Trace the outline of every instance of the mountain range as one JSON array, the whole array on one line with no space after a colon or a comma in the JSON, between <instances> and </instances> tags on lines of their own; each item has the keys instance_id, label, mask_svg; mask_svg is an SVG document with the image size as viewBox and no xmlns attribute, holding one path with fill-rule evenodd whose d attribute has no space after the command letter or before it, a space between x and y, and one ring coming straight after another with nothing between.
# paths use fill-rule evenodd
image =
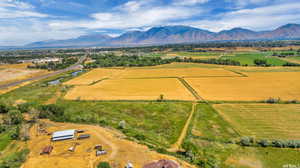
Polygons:
<instances>
[{"instance_id":1,"label":"mountain range","mask_svg":"<svg viewBox=\"0 0 300 168\"><path fill-rule=\"evenodd\" d=\"M234 28L230 30L226 30L218 32L211 32L207 30L186 26L168 26L154 27L146 31L133 31L127 32L117 37L111 37L107 35L101 34L93 34L89 35L81 36L77 38L64 40L52 40L36 42L29 44L23 47L29 48L33 48L72 47L90 47L95 46L102 47L125 46L157 45L168 44L191 43L195 43L215 41L240 41L263 40L277 40L296 39L300 39L300 24L288 24L278 28L274 30L268 31L253 31L248 29L240 28Z\"/></svg>"}]
</instances>

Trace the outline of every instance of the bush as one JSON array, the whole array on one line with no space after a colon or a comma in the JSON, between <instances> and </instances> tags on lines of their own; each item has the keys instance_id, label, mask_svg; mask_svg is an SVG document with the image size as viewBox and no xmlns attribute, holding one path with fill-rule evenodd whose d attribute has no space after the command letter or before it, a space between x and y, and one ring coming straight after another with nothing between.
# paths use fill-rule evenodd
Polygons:
<instances>
[{"instance_id":1,"label":"bush","mask_svg":"<svg viewBox=\"0 0 300 168\"><path fill-rule=\"evenodd\" d=\"M267 63L267 60L257 59L255 59L254 62L255 65L258 66L265 66L266 67L271 66L271 65Z\"/></svg>"},{"instance_id":2,"label":"bush","mask_svg":"<svg viewBox=\"0 0 300 168\"><path fill-rule=\"evenodd\" d=\"M268 99L264 102L271 104L273 104L280 103L281 99L279 98L270 98Z\"/></svg>"},{"instance_id":3,"label":"bush","mask_svg":"<svg viewBox=\"0 0 300 168\"><path fill-rule=\"evenodd\" d=\"M24 104L19 104L17 107L20 112L21 110L21 113L25 113L29 112L31 105L30 103L22 103Z\"/></svg>"},{"instance_id":4,"label":"bush","mask_svg":"<svg viewBox=\"0 0 300 168\"><path fill-rule=\"evenodd\" d=\"M110 164L107 162L100 162L97 167L98 168L111 168Z\"/></svg>"},{"instance_id":5,"label":"bush","mask_svg":"<svg viewBox=\"0 0 300 168\"><path fill-rule=\"evenodd\" d=\"M23 119L23 117L22 113L18 110L9 110L9 112L7 114L6 119L6 123L10 125L17 125L21 123L22 123Z\"/></svg>"},{"instance_id":6,"label":"bush","mask_svg":"<svg viewBox=\"0 0 300 168\"><path fill-rule=\"evenodd\" d=\"M259 140L257 143L258 145L262 147L266 147L270 146L270 142L267 140Z\"/></svg>"},{"instance_id":7,"label":"bush","mask_svg":"<svg viewBox=\"0 0 300 168\"><path fill-rule=\"evenodd\" d=\"M123 120L119 122L118 127L120 129L125 129L126 127L126 122Z\"/></svg>"},{"instance_id":8,"label":"bush","mask_svg":"<svg viewBox=\"0 0 300 168\"><path fill-rule=\"evenodd\" d=\"M243 146L251 146L253 143L253 139L250 137L242 137L240 141L240 144Z\"/></svg>"},{"instance_id":9,"label":"bush","mask_svg":"<svg viewBox=\"0 0 300 168\"><path fill-rule=\"evenodd\" d=\"M18 125L17 127L16 127L11 130L11 134L10 135L11 139L16 140L18 140L20 136L20 129Z\"/></svg>"},{"instance_id":10,"label":"bush","mask_svg":"<svg viewBox=\"0 0 300 168\"><path fill-rule=\"evenodd\" d=\"M9 109L5 104L0 104L0 113L8 113Z\"/></svg>"},{"instance_id":11,"label":"bush","mask_svg":"<svg viewBox=\"0 0 300 168\"><path fill-rule=\"evenodd\" d=\"M146 140L146 137L142 134L135 134L134 137L135 138L138 140L142 140L142 141Z\"/></svg>"},{"instance_id":12,"label":"bush","mask_svg":"<svg viewBox=\"0 0 300 168\"><path fill-rule=\"evenodd\" d=\"M39 108L40 111L39 118L49 118L54 120L58 120L62 119L62 118L64 115L64 108L61 107L54 104L51 104L47 105L41 105Z\"/></svg>"}]
</instances>

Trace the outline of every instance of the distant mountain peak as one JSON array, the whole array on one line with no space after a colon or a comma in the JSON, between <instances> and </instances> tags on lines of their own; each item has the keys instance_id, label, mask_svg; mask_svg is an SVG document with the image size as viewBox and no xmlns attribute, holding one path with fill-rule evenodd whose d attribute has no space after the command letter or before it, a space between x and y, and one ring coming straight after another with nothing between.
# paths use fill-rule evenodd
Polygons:
<instances>
[{"instance_id":1,"label":"distant mountain peak","mask_svg":"<svg viewBox=\"0 0 300 168\"><path fill-rule=\"evenodd\" d=\"M210 31L188 26L180 25L173 25L152 27L152 28L145 31L130 31L123 34L117 37L110 37L110 36L98 33L94 34L84 35L77 38L65 40L52 40L33 43L27 46L36 47L54 47L76 46L80 47L91 46L128 46L151 45L171 44L186 43L194 43L214 41L233 41L240 40L238 41L249 40L267 40L290 39L300 39L300 25L291 23L282 26L274 30L268 31L260 31L258 32L243 28L239 27L228 30L224 30L216 33Z\"/></svg>"}]
</instances>

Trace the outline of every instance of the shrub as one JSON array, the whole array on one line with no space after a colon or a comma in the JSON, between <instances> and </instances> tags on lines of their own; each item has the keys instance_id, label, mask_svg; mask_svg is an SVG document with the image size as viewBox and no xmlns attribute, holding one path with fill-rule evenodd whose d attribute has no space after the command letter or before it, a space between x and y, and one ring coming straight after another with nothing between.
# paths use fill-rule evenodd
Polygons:
<instances>
[{"instance_id":1,"label":"shrub","mask_svg":"<svg viewBox=\"0 0 300 168\"><path fill-rule=\"evenodd\" d=\"M267 140L259 140L257 143L258 145L262 147L266 147L270 146L270 142Z\"/></svg>"},{"instance_id":2,"label":"shrub","mask_svg":"<svg viewBox=\"0 0 300 168\"><path fill-rule=\"evenodd\" d=\"M21 112L21 113L25 113L29 112L31 105L30 103L22 103L24 104L20 104L17 106L18 110L22 111Z\"/></svg>"},{"instance_id":3,"label":"shrub","mask_svg":"<svg viewBox=\"0 0 300 168\"><path fill-rule=\"evenodd\" d=\"M253 145L253 140L249 137L242 137L240 141L240 144L243 146L251 146L252 143Z\"/></svg>"},{"instance_id":4,"label":"shrub","mask_svg":"<svg viewBox=\"0 0 300 168\"><path fill-rule=\"evenodd\" d=\"M41 105L39 108L40 111L39 118L53 118L51 119L57 120L61 119L64 115L64 108L61 107L54 104L50 104L48 105Z\"/></svg>"},{"instance_id":5,"label":"shrub","mask_svg":"<svg viewBox=\"0 0 300 168\"><path fill-rule=\"evenodd\" d=\"M110 164L107 162L100 162L97 167L98 168L111 168Z\"/></svg>"},{"instance_id":6,"label":"shrub","mask_svg":"<svg viewBox=\"0 0 300 168\"><path fill-rule=\"evenodd\" d=\"M145 141L143 140L147 140L146 139L145 135L141 134L135 134L134 137L135 138L138 140Z\"/></svg>"},{"instance_id":7,"label":"shrub","mask_svg":"<svg viewBox=\"0 0 300 168\"><path fill-rule=\"evenodd\" d=\"M0 104L0 113L8 113L9 109L5 104Z\"/></svg>"},{"instance_id":8,"label":"shrub","mask_svg":"<svg viewBox=\"0 0 300 168\"><path fill-rule=\"evenodd\" d=\"M22 113L18 110L9 110L8 114L7 112L6 122L7 124L12 125L17 125L21 123L22 123L23 119L23 117Z\"/></svg>"},{"instance_id":9,"label":"shrub","mask_svg":"<svg viewBox=\"0 0 300 168\"><path fill-rule=\"evenodd\" d=\"M265 101L266 103L273 104L280 103L281 99L279 98L271 98L271 97Z\"/></svg>"},{"instance_id":10,"label":"shrub","mask_svg":"<svg viewBox=\"0 0 300 168\"><path fill-rule=\"evenodd\" d=\"M126 122L123 120L119 122L118 127L120 129L125 129L126 127Z\"/></svg>"}]
</instances>

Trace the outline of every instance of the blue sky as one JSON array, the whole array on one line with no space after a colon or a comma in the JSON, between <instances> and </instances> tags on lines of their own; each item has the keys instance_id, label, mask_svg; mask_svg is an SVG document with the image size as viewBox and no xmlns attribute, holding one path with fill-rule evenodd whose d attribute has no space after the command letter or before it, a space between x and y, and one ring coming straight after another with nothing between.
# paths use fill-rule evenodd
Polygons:
<instances>
[{"instance_id":1,"label":"blue sky","mask_svg":"<svg viewBox=\"0 0 300 168\"><path fill-rule=\"evenodd\" d=\"M126 31L141 30L146 30L153 26L174 25L185 25L205 29L216 32L222 30L237 27L241 27L256 30L269 30L288 23L300 23L300 0L0 0L0 46L19 45L23 45L31 42L54 39L62 39L75 38L81 35L96 33L101 33L116 36Z\"/></svg>"}]
</instances>

